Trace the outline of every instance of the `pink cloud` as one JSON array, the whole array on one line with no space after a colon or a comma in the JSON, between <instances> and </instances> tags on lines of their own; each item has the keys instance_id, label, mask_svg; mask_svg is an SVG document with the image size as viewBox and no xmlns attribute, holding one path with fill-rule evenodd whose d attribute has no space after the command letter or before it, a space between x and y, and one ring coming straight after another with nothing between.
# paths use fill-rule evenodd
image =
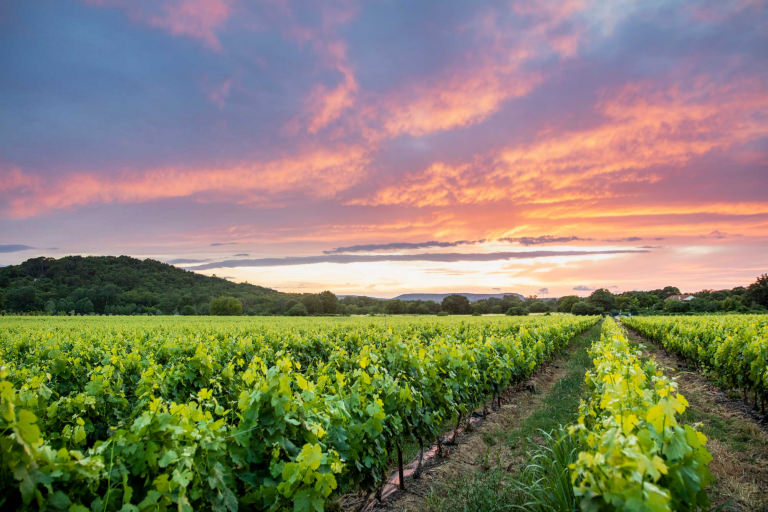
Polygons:
<instances>
[{"instance_id":1,"label":"pink cloud","mask_svg":"<svg viewBox=\"0 0 768 512\"><path fill-rule=\"evenodd\" d=\"M194 169L162 168L139 172L126 172L115 178L83 173L73 174L52 182L14 169L3 176L1 191L7 196L4 209L7 216L17 218L30 217L47 211L94 203L137 203L154 200L211 194L232 198L237 201L250 204L265 202L272 196L283 193L300 194L315 198L330 198L361 180L368 160L367 152L362 147L346 147L334 149L322 148L306 151L299 155L263 162L247 162L225 167Z\"/></svg>"},{"instance_id":2,"label":"pink cloud","mask_svg":"<svg viewBox=\"0 0 768 512\"><path fill-rule=\"evenodd\" d=\"M346 45L342 42L336 41L325 45L326 56L333 61L333 65L343 77L342 81L335 87L331 89L322 84L315 85L307 101L307 109L309 113L308 129L309 133L316 133L321 129L341 116L343 111L353 106L358 89L358 85L346 55Z\"/></svg>"},{"instance_id":3,"label":"pink cloud","mask_svg":"<svg viewBox=\"0 0 768 512\"><path fill-rule=\"evenodd\" d=\"M155 2L123 0L84 0L89 4L101 7L111 7L118 8L124 11L132 18L153 27L161 29L175 36L182 36L197 39L205 43L209 47L217 51L221 50L221 43L216 32L222 29L232 14L232 4L235 0L170 0L166 2Z\"/></svg>"},{"instance_id":4,"label":"pink cloud","mask_svg":"<svg viewBox=\"0 0 768 512\"><path fill-rule=\"evenodd\" d=\"M543 204L555 202L596 200L616 197L616 185L623 183L657 183L665 178L652 170L662 167L678 168L711 151L726 149L768 136L768 125L764 120L768 110L768 98L761 80L749 78L734 79L728 86L716 86L706 77L700 77L687 87L678 84L661 90L651 83L631 84L618 91L609 93L597 106L604 117L602 124L578 131L543 133L532 143L511 146L463 163L436 162L422 171L412 173L397 183L382 188L371 196L353 200L353 204L383 205L388 204L407 204L421 207L472 204L512 200Z\"/></svg>"}]
</instances>

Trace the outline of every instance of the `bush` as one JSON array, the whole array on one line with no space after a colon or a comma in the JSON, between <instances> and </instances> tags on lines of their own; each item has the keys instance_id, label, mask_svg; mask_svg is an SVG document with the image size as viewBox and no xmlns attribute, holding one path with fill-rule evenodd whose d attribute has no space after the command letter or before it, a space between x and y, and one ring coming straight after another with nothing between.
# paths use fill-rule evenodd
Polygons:
<instances>
[{"instance_id":1,"label":"bush","mask_svg":"<svg viewBox=\"0 0 768 512\"><path fill-rule=\"evenodd\" d=\"M518 305L513 305L506 311L506 315L517 316L524 316L529 314L528 309L524 305L520 304Z\"/></svg>"},{"instance_id":2,"label":"bush","mask_svg":"<svg viewBox=\"0 0 768 512\"><path fill-rule=\"evenodd\" d=\"M572 314L577 315L593 315L599 313L599 312L595 307L588 303L584 301L581 301L574 303L571 309Z\"/></svg>"},{"instance_id":3,"label":"bush","mask_svg":"<svg viewBox=\"0 0 768 512\"><path fill-rule=\"evenodd\" d=\"M542 313L549 312L550 310L549 306L544 302L540 300L536 300L531 303L528 310L532 313Z\"/></svg>"},{"instance_id":4,"label":"bush","mask_svg":"<svg viewBox=\"0 0 768 512\"><path fill-rule=\"evenodd\" d=\"M225 316L240 315L242 312L242 302L237 298L229 296L225 296L212 299L210 305L210 315L221 315Z\"/></svg>"},{"instance_id":5,"label":"bush","mask_svg":"<svg viewBox=\"0 0 768 512\"><path fill-rule=\"evenodd\" d=\"M690 304L684 301L673 299L666 299L664 302L664 311L672 313L682 313L690 311Z\"/></svg>"},{"instance_id":6,"label":"bush","mask_svg":"<svg viewBox=\"0 0 768 512\"><path fill-rule=\"evenodd\" d=\"M306 307L303 303L300 302L295 304L287 310L286 314L289 316L308 316L308 311Z\"/></svg>"}]
</instances>

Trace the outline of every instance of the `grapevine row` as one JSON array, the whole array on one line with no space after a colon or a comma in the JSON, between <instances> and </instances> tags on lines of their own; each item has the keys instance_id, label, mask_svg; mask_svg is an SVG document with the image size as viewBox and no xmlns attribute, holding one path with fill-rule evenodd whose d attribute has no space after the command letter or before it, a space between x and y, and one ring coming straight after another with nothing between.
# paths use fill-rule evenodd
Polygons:
<instances>
[{"instance_id":1,"label":"grapevine row","mask_svg":"<svg viewBox=\"0 0 768 512\"><path fill-rule=\"evenodd\" d=\"M653 360L641 361L638 347L630 344L621 328L610 317L603 322L600 339L590 350L595 367L585 375L590 396L581 404L578 423L570 427L570 432L585 448L570 469L575 493L582 510L611 510L656 512L696 510L709 504L705 489L712 478L707 466L712 457L706 447L706 437L691 426L679 424L678 417L689 404L679 392L675 381L663 375Z\"/></svg>"},{"instance_id":2,"label":"grapevine row","mask_svg":"<svg viewBox=\"0 0 768 512\"><path fill-rule=\"evenodd\" d=\"M748 392L753 393L755 404L759 401L765 411L765 403L768 399L768 315L729 315L724 316L670 317L644 317L624 318L624 323L654 341L658 342L667 350L679 355L698 367L711 371L718 380L727 386L741 390L746 398Z\"/></svg>"}]
</instances>

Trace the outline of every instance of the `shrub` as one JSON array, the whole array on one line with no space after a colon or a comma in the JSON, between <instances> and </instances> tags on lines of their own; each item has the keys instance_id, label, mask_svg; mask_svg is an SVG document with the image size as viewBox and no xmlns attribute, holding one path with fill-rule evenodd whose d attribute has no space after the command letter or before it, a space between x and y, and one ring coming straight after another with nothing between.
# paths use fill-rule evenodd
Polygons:
<instances>
[{"instance_id":1,"label":"shrub","mask_svg":"<svg viewBox=\"0 0 768 512\"><path fill-rule=\"evenodd\" d=\"M210 305L210 315L222 315L226 316L239 315L242 313L242 302L237 298L229 296L223 296L212 299Z\"/></svg>"}]
</instances>

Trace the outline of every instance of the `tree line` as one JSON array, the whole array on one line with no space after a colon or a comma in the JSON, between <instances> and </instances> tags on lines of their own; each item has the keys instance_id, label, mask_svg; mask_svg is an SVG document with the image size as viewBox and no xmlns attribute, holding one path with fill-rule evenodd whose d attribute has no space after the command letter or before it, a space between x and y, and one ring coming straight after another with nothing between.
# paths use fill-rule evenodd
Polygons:
<instances>
[{"instance_id":1,"label":"tree line","mask_svg":"<svg viewBox=\"0 0 768 512\"><path fill-rule=\"evenodd\" d=\"M141 260L129 257L90 257L71 256L60 258L33 258L21 264L0 268L0 311L11 313L40 313L66 315L85 314L278 315L444 314L495 314L526 315L530 313L566 312L579 315L602 314L639 314L739 312L764 312L768 306L768 275L762 275L747 287L738 287L728 290L705 290L694 293L691 301L675 300L680 290L672 286L650 291L631 291L614 294L607 289L597 289L586 298L570 295L555 299L509 295L470 302L464 295L449 295L440 302L425 300L385 300L362 296L347 296L340 298L331 292L291 294L245 283L233 283L219 277L202 275L149 259Z\"/></svg>"}]
</instances>

